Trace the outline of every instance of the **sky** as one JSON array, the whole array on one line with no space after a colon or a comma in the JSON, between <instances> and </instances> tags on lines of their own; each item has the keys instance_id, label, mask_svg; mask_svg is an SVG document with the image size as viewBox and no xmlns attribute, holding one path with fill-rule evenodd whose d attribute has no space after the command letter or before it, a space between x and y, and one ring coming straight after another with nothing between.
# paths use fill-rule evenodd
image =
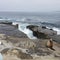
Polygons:
<instances>
[{"instance_id":1,"label":"sky","mask_svg":"<svg viewBox=\"0 0 60 60\"><path fill-rule=\"evenodd\" d=\"M47 12L56 11L60 11L60 0L0 0L0 11L15 11L19 12L17 11L24 12Z\"/></svg>"}]
</instances>

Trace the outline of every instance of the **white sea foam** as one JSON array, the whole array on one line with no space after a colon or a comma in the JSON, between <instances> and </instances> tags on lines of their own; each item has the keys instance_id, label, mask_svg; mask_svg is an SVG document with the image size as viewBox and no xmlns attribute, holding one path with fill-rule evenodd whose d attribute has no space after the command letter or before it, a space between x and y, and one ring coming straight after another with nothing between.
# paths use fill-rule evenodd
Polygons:
<instances>
[{"instance_id":1,"label":"white sea foam","mask_svg":"<svg viewBox=\"0 0 60 60\"><path fill-rule=\"evenodd\" d=\"M60 35L60 28L55 27L49 28L51 27L46 27L49 29L54 29L52 30L57 31L57 35Z\"/></svg>"},{"instance_id":2,"label":"white sea foam","mask_svg":"<svg viewBox=\"0 0 60 60\"><path fill-rule=\"evenodd\" d=\"M0 46L2 44L1 40L0 42Z\"/></svg>"},{"instance_id":3,"label":"white sea foam","mask_svg":"<svg viewBox=\"0 0 60 60\"><path fill-rule=\"evenodd\" d=\"M37 38L33 36L33 32L25 27L29 25L30 24L19 24L18 29L23 32L31 39L37 39Z\"/></svg>"},{"instance_id":4,"label":"white sea foam","mask_svg":"<svg viewBox=\"0 0 60 60\"><path fill-rule=\"evenodd\" d=\"M52 30L57 31L57 35L60 35L60 28L55 27L49 28L51 27L46 27L49 29L54 29Z\"/></svg>"},{"instance_id":5,"label":"white sea foam","mask_svg":"<svg viewBox=\"0 0 60 60\"><path fill-rule=\"evenodd\" d=\"M24 33L31 39L37 39L34 35L33 37L33 32L25 27L31 24L23 23L21 23L13 22L13 26L14 25L18 24L18 29ZM60 29L55 27L52 28L54 31L57 31L57 35L60 35ZM46 27L49 29L52 29L50 27Z\"/></svg>"},{"instance_id":6,"label":"white sea foam","mask_svg":"<svg viewBox=\"0 0 60 60\"><path fill-rule=\"evenodd\" d=\"M60 35L60 28L53 27L53 30L56 31L57 31L57 35Z\"/></svg>"},{"instance_id":7,"label":"white sea foam","mask_svg":"<svg viewBox=\"0 0 60 60\"><path fill-rule=\"evenodd\" d=\"M19 24L17 22L13 22L12 25L14 25Z\"/></svg>"}]
</instances>

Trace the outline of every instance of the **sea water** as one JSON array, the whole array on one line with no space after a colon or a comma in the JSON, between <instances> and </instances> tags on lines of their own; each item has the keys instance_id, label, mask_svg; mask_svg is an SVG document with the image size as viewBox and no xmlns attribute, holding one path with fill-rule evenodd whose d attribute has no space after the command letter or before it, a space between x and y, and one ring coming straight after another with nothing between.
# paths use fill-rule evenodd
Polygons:
<instances>
[{"instance_id":1,"label":"sea water","mask_svg":"<svg viewBox=\"0 0 60 60\"><path fill-rule=\"evenodd\" d=\"M5 21L9 21L13 22L13 26L14 25L18 24L18 29L24 33L31 39L37 39L34 35L33 37L33 32L25 27L32 24L35 25L42 25L47 26L50 30L51 28L56 31L57 31L57 34L60 35L60 12L56 12L42 13L29 13L25 12L27 13L23 12L24 13L20 12L0 12L0 22ZM0 60L3 60L3 57L1 53L0 54ZM41 23L46 23L44 24Z\"/></svg>"},{"instance_id":2,"label":"sea water","mask_svg":"<svg viewBox=\"0 0 60 60\"><path fill-rule=\"evenodd\" d=\"M18 27L18 29L24 33L31 39L37 39L37 38L33 36L33 32L25 27L29 25L31 25L27 23L23 24L20 23Z\"/></svg>"},{"instance_id":3,"label":"sea water","mask_svg":"<svg viewBox=\"0 0 60 60\"><path fill-rule=\"evenodd\" d=\"M14 25L18 24L18 29L24 33L31 39L37 39L35 38L37 37L33 36L33 32L25 27L28 25L32 25L30 24L37 25L42 25L46 26L51 29L51 28L56 31L57 31L57 34L60 35L60 11L59 13L57 12L43 13L29 13L15 12L0 12L0 21L12 21L13 22L13 26ZM46 24L41 24L44 23Z\"/></svg>"},{"instance_id":4,"label":"sea water","mask_svg":"<svg viewBox=\"0 0 60 60\"><path fill-rule=\"evenodd\" d=\"M1 53L0 54L0 60L3 60L3 57Z\"/></svg>"}]
</instances>

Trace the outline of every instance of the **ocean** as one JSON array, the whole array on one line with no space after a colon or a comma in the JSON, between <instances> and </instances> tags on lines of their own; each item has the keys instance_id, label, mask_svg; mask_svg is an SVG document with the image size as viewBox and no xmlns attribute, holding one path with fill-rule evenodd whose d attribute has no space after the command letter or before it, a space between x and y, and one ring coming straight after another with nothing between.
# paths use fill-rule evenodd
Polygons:
<instances>
[{"instance_id":1,"label":"ocean","mask_svg":"<svg viewBox=\"0 0 60 60\"><path fill-rule=\"evenodd\" d=\"M32 12L0 12L0 21L9 21L14 23L12 24L19 24L19 25L18 29L23 32L31 39L36 39L36 37L34 37L32 31L31 31L27 29L26 28L27 25L31 25L32 24L41 26L39 25L41 25L45 26L49 28L51 28L56 31L57 31L57 34L60 35L60 12L39 12L41 13L37 12L36 13Z\"/></svg>"}]
</instances>

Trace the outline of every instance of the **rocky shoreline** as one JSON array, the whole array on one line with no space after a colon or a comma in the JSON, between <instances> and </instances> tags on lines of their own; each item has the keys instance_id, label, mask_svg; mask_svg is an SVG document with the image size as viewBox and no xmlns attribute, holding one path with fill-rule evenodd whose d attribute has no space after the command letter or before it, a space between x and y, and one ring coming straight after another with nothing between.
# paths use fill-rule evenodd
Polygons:
<instances>
[{"instance_id":1,"label":"rocky shoreline","mask_svg":"<svg viewBox=\"0 0 60 60\"><path fill-rule=\"evenodd\" d=\"M36 39L32 39L32 40L27 37L24 33L18 30L15 26L6 24L0 24L0 53L2 54L3 58L3 60L25 60L23 59L28 60L60 60L60 45L59 41L56 40L60 38L55 38L58 36L56 35L52 36L54 35L49 36L49 38L48 39L46 38L42 39L44 38L39 39L41 38ZM50 38L54 39L53 40L53 47L55 50L56 51L49 49L51 48L47 48L46 45L46 43L49 39Z\"/></svg>"}]
</instances>

